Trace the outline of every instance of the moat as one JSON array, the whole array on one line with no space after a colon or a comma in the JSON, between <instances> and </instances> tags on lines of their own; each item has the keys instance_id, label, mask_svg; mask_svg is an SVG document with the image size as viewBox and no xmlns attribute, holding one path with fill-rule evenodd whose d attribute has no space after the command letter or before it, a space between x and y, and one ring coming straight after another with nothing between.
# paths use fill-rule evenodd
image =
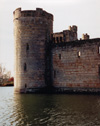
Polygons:
<instances>
[{"instance_id":1,"label":"moat","mask_svg":"<svg viewBox=\"0 0 100 126\"><path fill-rule=\"evenodd\" d=\"M0 87L0 125L3 126L96 126L100 125L100 96L98 95L76 95L74 94L70 95L66 94L60 95L62 94L57 95L33 94L14 94L14 88L12 87Z\"/></svg>"}]
</instances>

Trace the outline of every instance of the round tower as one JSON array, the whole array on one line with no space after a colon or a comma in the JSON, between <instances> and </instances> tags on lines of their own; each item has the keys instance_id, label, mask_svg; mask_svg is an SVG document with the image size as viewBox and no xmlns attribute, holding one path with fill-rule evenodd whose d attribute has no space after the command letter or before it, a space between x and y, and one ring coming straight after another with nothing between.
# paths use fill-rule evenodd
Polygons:
<instances>
[{"instance_id":1,"label":"round tower","mask_svg":"<svg viewBox=\"0 0 100 126\"><path fill-rule=\"evenodd\" d=\"M45 78L45 71L46 65L45 67L46 53L46 45L51 42L51 38L53 31L53 15L39 8L38 8L35 10L26 11L22 11L20 7L13 12L14 18L14 28L15 54L15 68L14 87L16 92L23 92L21 93L28 92L33 92L38 91L45 88L46 87Z\"/></svg>"}]
</instances>

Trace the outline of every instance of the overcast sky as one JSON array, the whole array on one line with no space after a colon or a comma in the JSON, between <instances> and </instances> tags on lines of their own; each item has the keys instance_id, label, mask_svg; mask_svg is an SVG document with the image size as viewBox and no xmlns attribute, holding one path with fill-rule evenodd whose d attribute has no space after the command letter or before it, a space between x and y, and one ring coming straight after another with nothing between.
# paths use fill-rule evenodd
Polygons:
<instances>
[{"instance_id":1,"label":"overcast sky","mask_svg":"<svg viewBox=\"0 0 100 126\"><path fill-rule=\"evenodd\" d=\"M73 25L77 25L78 27L78 38L82 38L81 37L83 33L87 33L89 34L91 38L99 38L100 36L100 0L0 0L0 64L3 64L7 69L12 71L12 75L13 74L14 68L14 48L13 29L13 11L17 8L21 7L23 11L24 10L34 10L37 8L42 8L48 12L53 14L54 16L54 24L53 31L55 32L59 32L63 30L68 29L68 26Z\"/></svg>"}]
</instances>

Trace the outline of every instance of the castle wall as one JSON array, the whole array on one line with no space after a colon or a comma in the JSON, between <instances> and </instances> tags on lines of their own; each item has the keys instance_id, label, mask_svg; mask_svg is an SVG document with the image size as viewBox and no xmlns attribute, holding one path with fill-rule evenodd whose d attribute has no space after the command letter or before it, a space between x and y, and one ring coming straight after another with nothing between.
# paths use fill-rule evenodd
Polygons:
<instances>
[{"instance_id":1,"label":"castle wall","mask_svg":"<svg viewBox=\"0 0 100 126\"><path fill-rule=\"evenodd\" d=\"M89 35L87 34L83 34L83 40L77 40L77 26L71 26L70 25L69 30L65 30L62 32L57 33L53 33L53 15L49 13L48 13L42 9L38 8L35 10L22 11L20 7L14 11L13 16L14 14L14 28L15 50L15 57L14 55L15 61L15 68L14 87L16 92L20 92L24 93L29 92L49 92L49 93L53 91L62 92L66 92L70 91L75 92L100 92L100 39L89 39Z\"/></svg>"},{"instance_id":2,"label":"castle wall","mask_svg":"<svg viewBox=\"0 0 100 126\"><path fill-rule=\"evenodd\" d=\"M63 32L53 33L53 42L56 43L66 42L75 41L78 39L77 36L77 26L73 25L72 28L70 25L68 30L64 30Z\"/></svg>"},{"instance_id":3,"label":"castle wall","mask_svg":"<svg viewBox=\"0 0 100 126\"><path fill-rule=\"evenodd\" d=\"M14 29L15 47L15 81L14 83L15 91L20 92L24 92L29 91L29 92L34 91L36 91L31 89L37 89L46 87L45 78L45 72L46 66L45 68L46 56L46 43L49 43L51 40L51 35L53 32L53 15L50 14L43 10L38 8L34 11L21 11L21 8L19 8L14 11Z\"/></svg>"},{"instance_id":4,"label":"castle wall","mask_svg":"<svg viewBox=\"0 0 100 126\"><path fill-rule=\"evenodd\" d=\"M87 40L75 41L67 43L54 44L53 47L52 51L53 63L53 86L59 90L64 90L81 91L100 91L100 39L90 39L92 40Z\"/></svg>"}]
</instances>

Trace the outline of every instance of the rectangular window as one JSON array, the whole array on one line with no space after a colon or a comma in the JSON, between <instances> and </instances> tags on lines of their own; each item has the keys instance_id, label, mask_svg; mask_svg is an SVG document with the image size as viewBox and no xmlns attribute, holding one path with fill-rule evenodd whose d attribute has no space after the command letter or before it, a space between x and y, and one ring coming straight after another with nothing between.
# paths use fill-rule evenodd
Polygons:
<instances>
[{"instance_id":1,"label":"rectangular window","mask_svg":"<svg viewBox=\"0 0 100 126\"><path fill-rule=\"evenodd\" d=\"M62 42L62 37L60 37L60 42Z\"/></svg>"},{"instance_id":2,"label":"rectangular window","mask_svg":"<svg viewBox=\"0 0 100 126\"><path fill-rule=\"evenodd\" d=\"M59 54L59 59L61 59L61 54Z\"/></svg>"},{"instance_id":3,"label":"rectangular window","mask_svg":"<svg viewBox=\"0 0 100 126\"><path fill-rule=\"evenodd\" d=\"M82 56L81 55L81 52L79 50L78 52L78 57Z\"/></svg>"},{"instance_id":4,"label":"rectangular window","mask_svg":"<svg viewBox=\"0 0 100 126\"><path fill-rule=\"evenodd\" d=\"M57 36L56 41L57 39L57 43L59 43L59 40Z\"/></svg>"},{"instance_id":5,"label":"rectangular window","mask_svg":"<svg viewBox=\"0 0 100 126\"><path fill-rule=\"evenodd\" d=\"M56 78L56 71L54 69L54 78Z\"/></svg>"},{"instance_id":6,"label":"rectangular window","mask_svg":"<svg viewBox=\"0 0 100 126\"><path fill-rule=\"evenodd\" d=\"M100 45L99 47L99 55L100 53Z\"/></svg>"},{"instance_id":7,"label":"rectangular window","mask_svg":"<svg viewBox=\"0 0 100 126\"><path fill-rule=\"evenodd\" d=\"M100 64L98 67L98 73L100 77Z\"/></svg>"},{"instance_id":8,"label":"rectangular window","mask_svg":"<svg viewBox=\"0 0 100 126\"><path fill-rule=\"evenodd\" d=\"M53 37L53 41L55 44L55 37Z\"/></svg>"},{"instance_id":9,"label":"rectangular window","mask_svg":"<svg viewBox=\"0 0 100 126\"><path fill-rule=\"evenodd\" d=\"M29 44L27 42L26 47L26 51L29 51Z\"/></svg>"},{"instance_id":10,"label":"rectangular window","mask_svg":"<svg viewBox=\"0 0 100 126\"><path fill-rule=\"evenodd\" d=\"M27 66L25 62L24 65L24 72L27 71Z\"/></svg>"},{"instance_id":11,"label":"rectangular window","mask_svg":"<svg viewBox=\"0 0 100 126\"><path fill-rule=\"evenodd\" d=\"M63 36L64 42L66 42L66 37L64 33L64 38Z\"/></svg>"}]
</instances>

